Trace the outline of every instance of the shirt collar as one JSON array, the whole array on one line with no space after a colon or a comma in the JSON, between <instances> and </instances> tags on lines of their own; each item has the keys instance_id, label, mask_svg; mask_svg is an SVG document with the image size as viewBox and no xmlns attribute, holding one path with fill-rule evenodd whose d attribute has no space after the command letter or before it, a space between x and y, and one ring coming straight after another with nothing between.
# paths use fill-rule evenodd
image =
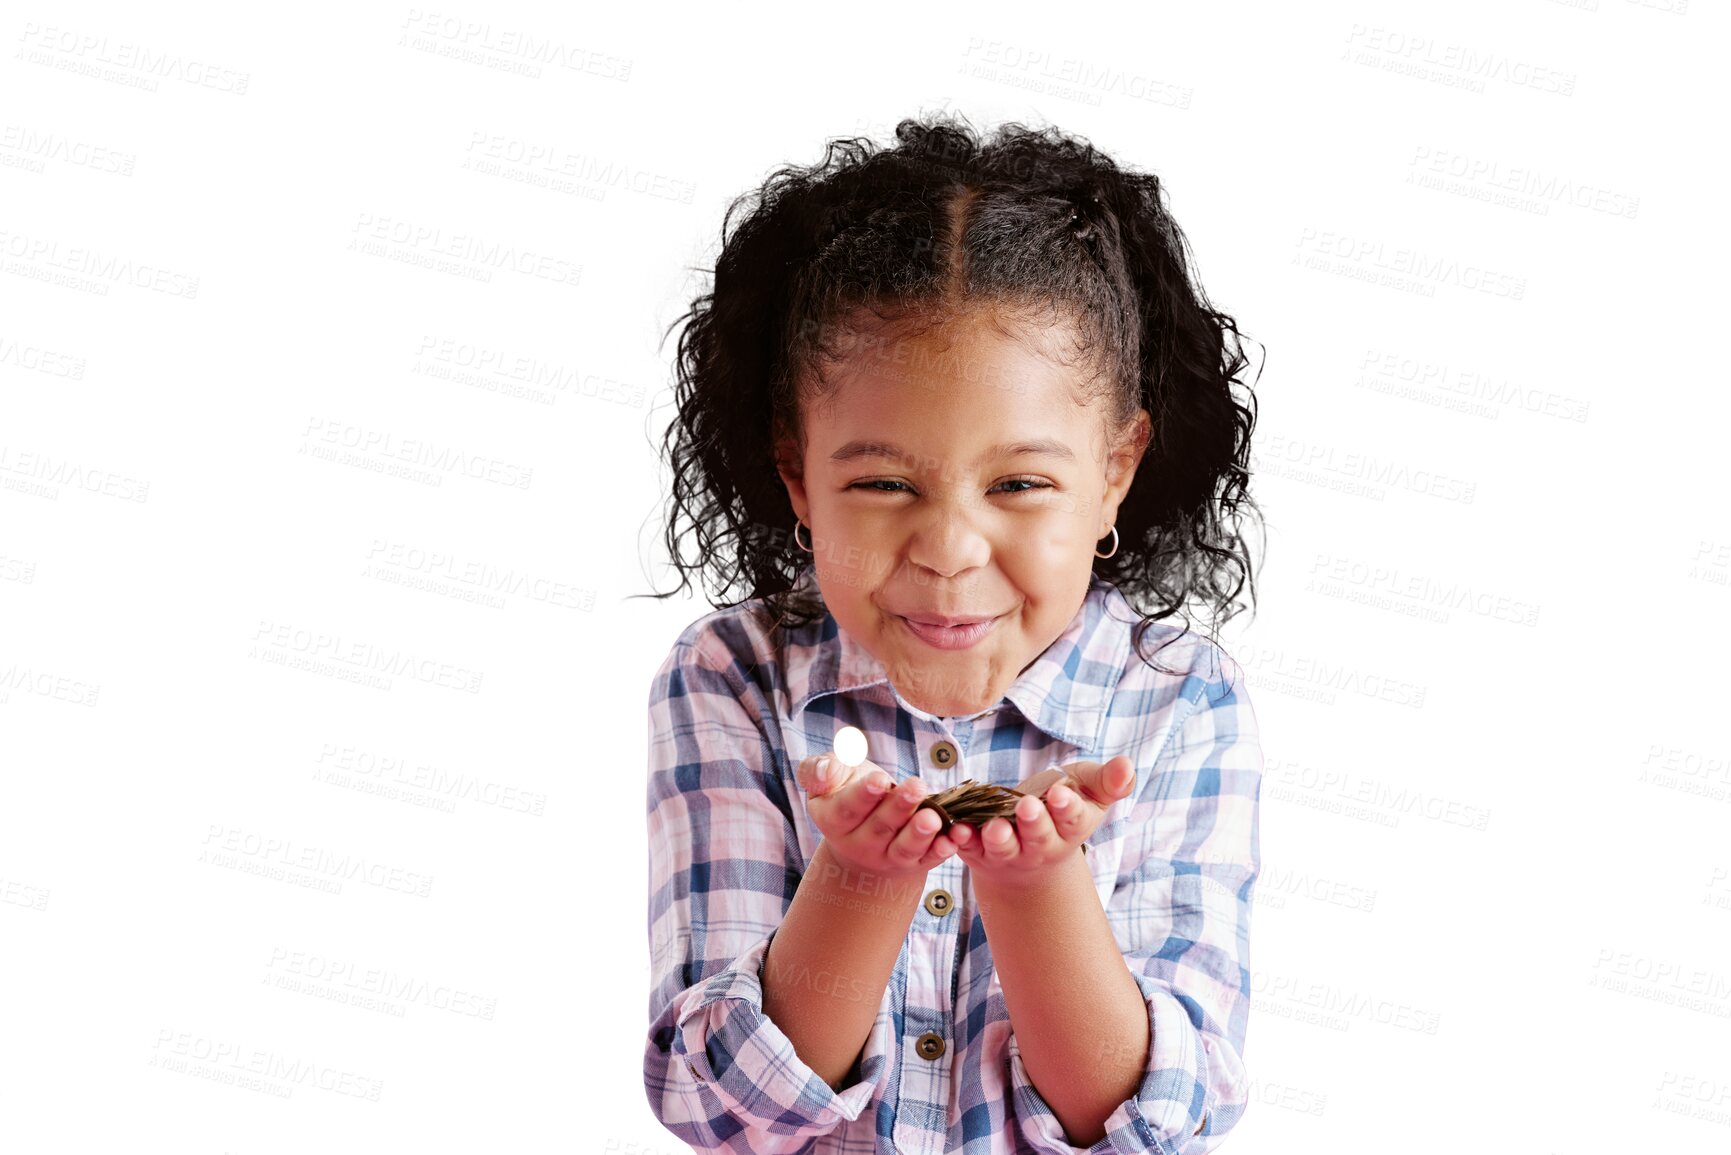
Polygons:
<instances>
[{"instance_id":1,"label":"shirt collar","mask_svg":"<svg viewBox=\"0 0 1731 1155\"><path fill-rule=\"evenodd\" d=\"M1115 585L1093 576L1082 605L1063 633L1016 678L999 702L966 718L971 720L998 709L1006 701L1014 704L1028 721L1051 736L1087 751L1099 748L1109 704L1130 650L1130 627L1138 620ZM819 619L801 628L780 631L778 647L792 715L797 715L818 697L890 683L885 666L838 626L826 607ZM796 585L822 605L813 567L808 566ZM899 704L911 713L929 719L933 717L906 703L890 686Z\"/></svg>"}]
</instances>

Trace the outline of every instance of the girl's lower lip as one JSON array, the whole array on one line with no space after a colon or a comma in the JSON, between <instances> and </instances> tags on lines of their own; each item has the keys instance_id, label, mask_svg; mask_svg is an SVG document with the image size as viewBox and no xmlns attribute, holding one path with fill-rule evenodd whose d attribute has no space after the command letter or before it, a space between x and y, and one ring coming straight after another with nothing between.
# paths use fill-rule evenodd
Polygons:
<instances>
[{"instance_id":1,"label":"girl's lower lip","mask_svg":"<svg viewBox=\"0 0 1731 1155\"><path fill-rule=\"evenodd\" d=\"M948 650L959 650L971 647L985 637L995 626L999 618L964 626L950 627L921 624L898 615L899 620L918 638L937 649Z\"/></svg>"}]
</instances>

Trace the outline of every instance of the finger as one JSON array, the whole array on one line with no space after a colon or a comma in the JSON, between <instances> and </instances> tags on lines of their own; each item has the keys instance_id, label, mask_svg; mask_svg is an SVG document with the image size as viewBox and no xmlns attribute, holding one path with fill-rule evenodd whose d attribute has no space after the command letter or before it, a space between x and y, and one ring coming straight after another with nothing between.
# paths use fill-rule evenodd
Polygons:
<instances>
[{"instance_id":1,"label":"finger","mask_svg":"<svg viewBox=\"0 0 1731 1155\"><path fill-rule=\"evenodd\" d=\"M1114 800L1128 796L1133 789L1137 776L1133 763L1128 757L1120 755L1108 762L1104 774L1104 780Z\"/></svg>"},{"instance_id":2,"label":"finger","mask_svg":"<svg viewBox=\"0 0 1731 1155\"><path fill-rule=\"evenodd\" d=\"M845 779L847 767L839 765L836 759L829 755L813 755L802 760L796 770L796 781L809 797L815 798L824 796L836 788L839 779Z\"/></svg>"},{"instance_id":3,"label":"finger","mask_svg":"<svg viewBox=\"0 0 1731 1155\"><path fill-rule=\"evenodd\" d=\"M975 828L963 822L952 822L945 836L956 846L956 856L965 864L971 867L980 866L979 834Z\"/></svg>"},{"instance_id":4,"label":"finger","mask_svg":"<svg viewBox=\"0 0 1731 1155\"><path fill-rule=\"evenodd\" d=\"M1063 780L1067 776L1064 768L1054 765L1029 776L1014 788L1025 794L1031 794L1037 797L1042 795L1054 784Z\"/></svg>"},{"instance_id":5,"label":"finger","mask_svg":"<svg viewBox=\"0 0 1731 1155\"><path fill-rule=\"evenodd\" d=\"M918 779L907 779L881 796L874 810L864 825L869 827L872 843L889 851L913 814L924 795L923 787Z\"/></svg>"},{"instance_id":6,"label":"finger","mask_svg":"<svg viewBox=\"0 0 1731 1155\"><path fill-rule=\"evenodd\" d=\"M1068 786L1060 784L1053 787L1043 798L1048 815L1050 824L1060 839L1067 842L1076 840L1083 832L1086 822L1086 801Z\"/></svg>"},{"instance_id":7,"label":"finger","mask_svg":"<svg viewBox=\"0 0 1731 1155\"><path fill-rule=\"evenodd\" d=\"M1105 807L1128 795L1135 779L1133 764L1126 756L1118 755L1104 763L1077 763L1068 767L1079 793L1097 805Z\"/></svg>"},{"instance_id":8,"label":"finger","mask_svg":"<svg viewBox=\"0 0 1731 1155\"><path fill-rule=\"evenodd\" d=\"M995 868L1006 866L1014 862L1019 850L1017 835L1014 826L1005 818L993 817L981 828L980 837L982 852L981 856L988 867Z\"/></svg>"},{"instance_id":9,"label":"finger","mask_svg":"<svg viewBox=\"0 0 1731 1155\"><path fill-rule=\"evenodd\" d=\"M930 851L942 823L938 816L929 809L918 809L911 814L891 841L888 854L891 861L913 868L920 864Z\"/></svg>"},{"instance_id":10,"label":"finger","mask_svg":"<svg viewBox=\"0 0 1731 1155\"><path fill-rule=\"evenodd\" d=\"M1095 762L1081 762L1065 766L1070 776L1065 784L1069 788L1078 796L1101 806L1108 805L1110 801L1099 781L1100 772L1104 764Z\"/></svg>"},{"instance_id":11,"label":"finger","mask_svg":"<svg viewBox=\"0 0 1731 1155\"><path fill-rule=\"evenodd\" d=\"M831 791L835 808L833 822L835 834L853 834L870 821L880 804L880 800L894 787L894 780L884 771L865 765L854 769L851 780Z\"/></svg>"},{"instance_id":12,"label":"finger","mask_svg":"<svg viewBox=\"0 0 1731 1155\"><path fill-rule=\"evenodd\" d=\"M935 835L932 840L921 865L928 870L937 865L958 851L957 845L949 833Z\"/></svg>"},{"instance_id":13,"label":"finger","mask_svg":"<svg viewBox=\"0 0 1731 1155\"><path fill-rule=\"evenodd\" d=\"M1017 802L1015 828L1018 844L1018 854L1037 849L1055 849L1062 839L1057 830L1047 806L1037 797L1024 797Z\"/></svg>"}]
</instances>

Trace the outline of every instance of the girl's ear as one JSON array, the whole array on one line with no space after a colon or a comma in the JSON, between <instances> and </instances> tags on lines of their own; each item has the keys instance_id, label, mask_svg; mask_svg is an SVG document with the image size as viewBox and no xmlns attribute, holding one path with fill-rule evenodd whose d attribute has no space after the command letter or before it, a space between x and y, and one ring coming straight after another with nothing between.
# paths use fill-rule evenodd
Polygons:
<instances>
[{"instance_id":1,"label":"girl's ear","mask_svg":"<svg viewBox=\"0 0 1731 1155\"><path fill-rule=\"evenodd\" d=\"M1152 421L1146 408L1139 408L1136 415L1110 451L1107 466L1107 490L1102 505L1102 515L1109 523L1116 520L1118 507L1128 493L1149 443L1152 430Z\"/></svg>"},{"instance_id":2,"label":"girl's ear","mask_svg":"<svg viewBox=\"0 0 1731 1155\"><path fill-rule=\"evenodd\" d=\"M797 446L792 441L782 441L775 444L776 469L788 492L791 504L797 517L808 521L809 506L803 478L803 463L800 459Z\"/></svg>"},{"instance_id":3,"label":"girl's ear","mask_svg":"<svg viewBox=\"0 0 1731 1155\"><path fill-rule=\"evenodd\" d=\"M1136 480L1136 468L1142 464L1142 454L1148 450L1148 440L1156 426L1146 409L1138 409L1106 458L1106 499L1115 507L1130 490L1130 481Z\"/></svg>"}]
</instances>

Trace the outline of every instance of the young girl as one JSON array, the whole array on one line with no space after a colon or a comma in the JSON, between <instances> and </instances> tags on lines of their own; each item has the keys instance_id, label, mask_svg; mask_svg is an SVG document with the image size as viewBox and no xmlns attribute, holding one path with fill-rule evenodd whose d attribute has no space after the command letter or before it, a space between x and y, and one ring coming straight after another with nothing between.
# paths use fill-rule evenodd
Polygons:
<instances>
[{"instance_id":1,"label":"young girl","mask_svg":"<svg viewBox=\"0 0 1731 1155\"><path fill-rule=\"evenodd\" d=\"M692 571L745 596L688 626L656 673L649 704L649 931L652 978L643 1078L656 1118L696 1150L924 1153L1212 1151L1246 1110L1250 907L1257 873L1261 746L1240 670L1215 642L1161 621L1200 600L1226 621L1254 572L1239 524L1257 511L1246 490L1254 409L1234 321L1206 303L1156 177L1126 170L1079 139L1010 123L984 141L964 120L903 120L893 147L833 140L820 164L782 169L728 211L712 287L681 320L676 418L666 438L675 481L667 539L686 590ZM949 824L920 798L969 780L1014 787L1053 765L1070 775L1041 774L1007 819ZM852 768L829 756L842 726L866 735L868 760ZM684 561L682 520L697 534L697 558Z\"/></svg>"}]
</instances>

